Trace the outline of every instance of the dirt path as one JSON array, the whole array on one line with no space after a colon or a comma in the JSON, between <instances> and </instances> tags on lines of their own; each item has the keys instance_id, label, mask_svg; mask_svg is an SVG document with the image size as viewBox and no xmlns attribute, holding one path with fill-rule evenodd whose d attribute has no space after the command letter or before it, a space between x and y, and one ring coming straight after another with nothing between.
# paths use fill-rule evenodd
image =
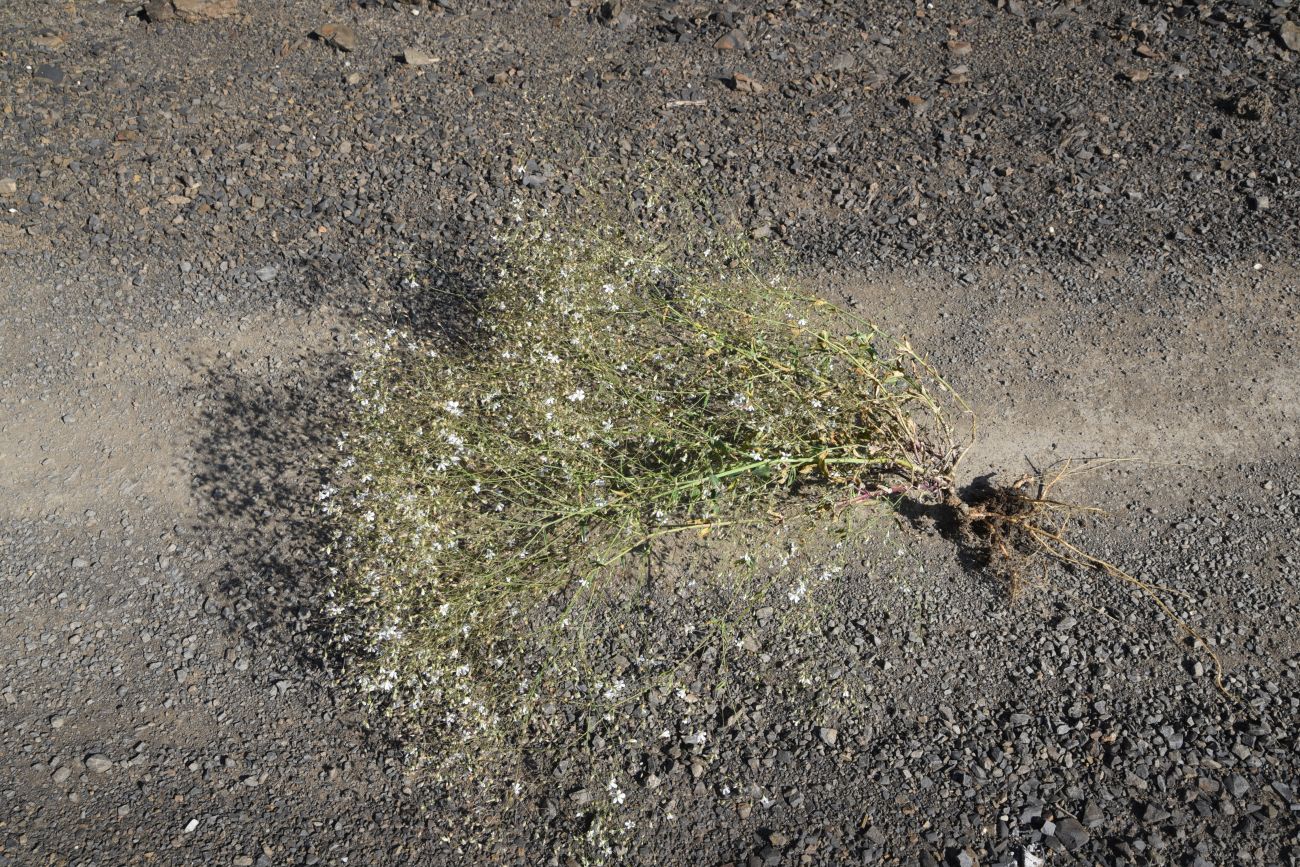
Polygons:
<instances>
[{"instance_id":1,"label":"dirt path","mask_svg":"<svg viewBox=\"0 0 1300 867\"><path fill-rule=\"evenodd\" d=\"M595 854L625 864L1037 863L1189 864L1296 863L1300 846L1298 547L1300 543L1300 315L1297 57L1280 36L1294 7L980 4L937 9L836 3L680 4L328 3L243 0L239 16L201 24L143 22L124 4L19 1L0 12L0 197L0 864L567 864ZM516 198L561 212L602 197L616 219L647 218L634 190L684 176L815 288L912 337L979 412L980 434L963 472L1013 474L1062 457L1104 455L1145 460L1080 479L1072 493L1113 513L1081 530L1096 553L1183 593L1178 610L1218 648L1237 704L1215 690L1208 661L1126 590L1068 571L1010 601L994 580L964 571L953 545L920 519L921 539L866 547L808 630L778 616L744 625L751 642L728 685L705 665L614 724L573 719L555 725L586 740L536 743L525 776L497 767L451 783L423 776L400 747L364 729L359 709L322 668L317 613L326 575L315 495L329 468L356 330L416 319L441 297L417 290L480 260ZM348 54L306 36L329 19L355 27L359 45ZM618 774L627 799L614 809L594 768ZM660 229L697 232L702 214L673 214ZM418 68L395 59L416 44L440 60Z\"/></svg>"}]
</instances>

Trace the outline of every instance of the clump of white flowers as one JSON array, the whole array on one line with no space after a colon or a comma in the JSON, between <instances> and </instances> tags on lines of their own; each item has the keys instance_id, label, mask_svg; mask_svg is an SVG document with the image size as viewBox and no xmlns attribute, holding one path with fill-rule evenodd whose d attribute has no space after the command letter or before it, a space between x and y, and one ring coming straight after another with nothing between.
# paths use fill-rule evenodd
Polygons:
<instances>
[{"instance_id":1,"label":"clump of white flowers","mask_svg":"<svg viewBox=\"0 0 1300 867\"><path fill-rule=\"evenodd\" d=\"M510 254L474 305L472 329L450 329L458 338L392 332L369 339L353 381L353 427L340 441L339 474L320 495L339 528L332 552L338 572L328 610L353 680L381 705L447 738L468 740L526 717L572 642L580 642L581 602L600 591L626 556L681 533L697 540L718 527L771 527L797 512L831 518L848 506L893 496L937 497L947 488L958 450L939 403L951 399L942 383L908 345L891 340L853 314L715 255L694 272L611 230L568 235L526 224L506 241ZM640 691L636 668L588 687L591 698L619 701ZM791 576L786 593L796 603L808 592L807 576Z\"/></svg>"}]
</instances>

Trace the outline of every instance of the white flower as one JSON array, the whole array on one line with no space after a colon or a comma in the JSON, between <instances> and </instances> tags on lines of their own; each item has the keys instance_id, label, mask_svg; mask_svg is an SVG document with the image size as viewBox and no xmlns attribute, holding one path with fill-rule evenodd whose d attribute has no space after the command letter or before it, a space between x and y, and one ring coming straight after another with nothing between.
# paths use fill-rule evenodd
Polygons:
<instances>
[{"instance_id":1,"label":"white flower","mask_svg":"<svg viewBox=\"0 0 1300 867\"><path fill-rule=\"evenodd\" d=\"M463 412L458 401L450 400L445 402L444 407L445 411L454 416L461 416Z\"/></svg>"},{"instance_id":2,"label":"white flower","mask_svg":"<svg viewBox=\"0 0 1300 867\"><path fill-rule=\"evenodd\" d=\"M566 396L567 399L572 402L582 402L585 398L585 392L583 388L578 388Z\"/></svg>"}]
</instances>

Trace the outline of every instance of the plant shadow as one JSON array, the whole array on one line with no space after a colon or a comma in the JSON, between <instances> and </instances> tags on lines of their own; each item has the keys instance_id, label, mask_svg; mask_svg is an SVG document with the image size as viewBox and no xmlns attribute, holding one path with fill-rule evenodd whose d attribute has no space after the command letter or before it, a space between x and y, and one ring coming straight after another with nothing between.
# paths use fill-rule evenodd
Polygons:
<instances>
[{"instance_id":1,"label":"plant shadow","mask_svg":"<svg viewBox=\"0 0 1300 867\"><path fill-rule=\"evenodd\" d=\"M209 371L201 387L206 398L202 421L205 433L197 444L194 485L202 503L207 533L221 542L224 562L218 589L225 622L260 651L288 649L294 664L309 672L329 669L328 639L319 615L329 576L325 553L330 531L316 497L331 476L336 437L346 420L349 371L342 352L307 354L288 374L232 368Z\"/></svg>"},{"instance_id":2,"label":"plant shadow","mask_svg":"<svg viewBox=\"0 0 1300 867\"><path fill-rule=\"evenodd\" d=\"M436 263L421 269L403 280L399 290L391 301L386 326L409 333L417 338L435 338L444 345L471 347L480 333L485 312L482 308L483 293L492 280L493 263L488 258L459 258L448 262Z\"/></svg>"},{"instance_id":3,"label":"plant shadow","mask_svg":"<svg viewBox=\"0 0 1300 867\"><path fill-rule=\"evenodd\" d=\"M351 373L365 342L352 342L336 329L334 342L314 340L319 348L286 352L269 345L259 346L260 362L236 353L223 353L217 363L202 371L189 396L201 402L200 435L193 447L192 488L200 504L199 532L219 545L218 583L209 607L232 632L255 647L258 667L300 673L303 679L327 685L342 667L325 610L331 578L328 551L334 529L320 507L320 492L332 482L341 456L337 443L349 426ZM470 340L478 325L477 300L487 265L474 261L429 267L391 287L377 305L347 317L357 333L381 334L392 328L422 338Z\"/></svg>"}]
</instances>

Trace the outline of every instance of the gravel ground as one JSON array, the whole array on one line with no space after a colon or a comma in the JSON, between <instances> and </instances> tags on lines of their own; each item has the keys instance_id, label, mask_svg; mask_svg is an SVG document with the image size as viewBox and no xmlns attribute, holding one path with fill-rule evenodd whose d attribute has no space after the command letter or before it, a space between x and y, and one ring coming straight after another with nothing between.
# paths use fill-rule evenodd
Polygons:
<instances>
[{"instance_id":1,"label":"gravel ground","mask_svg":"<svg viewBox=\"0 0 1300 867\"><path fill-rule=\"evenodd\" d=\"M0 864L570 864L597 857L624 864L1295 864L1300 861L1300 459L1300 101L1300 12L1292 2L880 3L437 3L242 0L235 15L212 21L143 21L132 4L7 0L0 13L0 722ZM1222 657L1230 699L1215 688L1212 664L1143 599L1088 574L1051 574L1011 600L995 580L971 571L934 521L868 531L853 566L806 611L779 602L745 625L733 654L703 654L676 689L653 692L611 720L556 712L518 769L486 768L455 785L423 772L330 681L314 620L323 575L314 494L326 475L354 331L415 318L429 301L407 282L457 274L482 257L517 200L561 213L602 204L613 219L645 215L633 191L694 177L711 209L736 215L763 255L779 255L813 287L912 337L976 408L982 428L963 472L1008 478L1066 456L1140 458L1076 480L1070 497L1111 510L1078 530L1091 551L1182 594L1175 605ZM644 591L669 624L705 610L682 581ZM663 230L695 230L686 216Z\"/></svg>"}]
</instances>

